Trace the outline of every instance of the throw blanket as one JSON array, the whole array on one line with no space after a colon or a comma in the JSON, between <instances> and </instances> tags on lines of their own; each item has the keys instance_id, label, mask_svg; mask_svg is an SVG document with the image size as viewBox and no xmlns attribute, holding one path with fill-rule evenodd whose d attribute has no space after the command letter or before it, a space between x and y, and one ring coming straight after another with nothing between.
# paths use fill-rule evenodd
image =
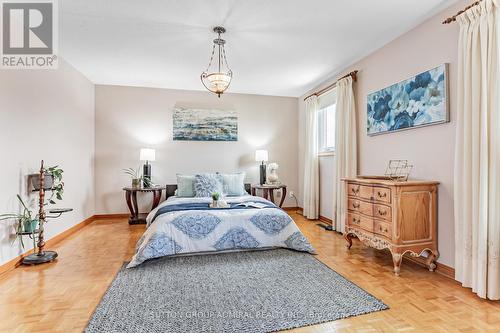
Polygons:
<instances>
[{"instance_id":1,"label":"throw blanket","mask_svg":"<svg viewBox=\"0 0 500 333\"><path fill-rule=\"evenodd\" d=\"M311 253L316 252L288 214L269 201L259 197L244 196L231 198L227 200L232 208L226 209L217 209L207 208L212 199L206 198L170 198L149 214L147 219L148 227L136 246L136 253L127 267L129 268L137 266L149 259L179 254L276 247L288 248ZM263 203L267 206L263 209L240 206L236 204L250 201Z\"/></svg>"},{"instance_id":2,"label":"throw blanket","mask_svg":"<svg viewBox=\"0 0 500 333\"><path fill-rule=\"evenodd\" d=\"M247 206L241 204L244 203L256 202L253 200L247 200L243 201L229 204L229 208L210 208L210 203L189 203L173 204L164 206L158 209L155 214L151 220L148 224L148 226L155 221L158 216L171 212L175 211L198 210L208 210L212 211L222 209L226 210L231 209L255 209L255 207ZM275 204L271 202L262 203L266 206L259 209L268 208L278 208Z\"/></svg>"}]
</instances>

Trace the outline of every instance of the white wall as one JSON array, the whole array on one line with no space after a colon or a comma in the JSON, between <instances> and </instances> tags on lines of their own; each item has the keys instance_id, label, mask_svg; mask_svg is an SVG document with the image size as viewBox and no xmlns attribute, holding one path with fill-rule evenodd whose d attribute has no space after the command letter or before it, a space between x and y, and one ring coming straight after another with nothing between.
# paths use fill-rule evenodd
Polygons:
<instances>
[{"instance_id":1,"label":"white wall","mask_svg":"<svg viewBox=\"0 0 500 333\"><path fill-rule=\"evenodd\" d=\"M287 184L289 190L297 191L298 159L296 143L297 143L298 106L296 98L292 98L239 94L224 94L220 99L209 92L97 85L96 90L96 212L100 214L128 212L122 187L130 185L130 180L121 172L122 168L142 166L139 160L139 151L141 147L156 148L156 162L152 163L153 182L160 184L176 184L176 173L223 172L247 171L247 182L258 182L258 162L253 161L255 149L268 149L270 162L276 162L280 165L279 174L281 181ZM176 106L237 110L239 117L238 142L181 142L172 140L172 108ZM151 198L141 198L143 210ZM295 206L295 201L288 199L284 205Z\"/></svg>"},{"instance_id":2,"label":"white wall","mask_svg":"<svg viewBox=\"0 0 500 333\"><path fill-rule=\"evenodd\" d=\"M0 172L3 178L0 188L0 213L17 212L19 207L16 197L17 192L27 198L26 175L39 170L40 160L44 159L49 166L57 164L64 169L65 192L63 201L57 207L70 207L75 210L56 220L50 221L46 226L46 239L49 239L94 214L94 176L93 169L94 147L94 85L61 58L58 70L0 70L0 153L2 157ZM15 238L12 222L0 222L0 265L24 252ZM29 194L29 199L34 202L37 194ZM27 251L30 247L30 242L26 239Z\"/></svg>"},{"instance_id":3,"label":"white wall","mask_svg":"<svg viewBox=\"0 0 500 333\"><path fill-rule=\"evenodd\" d=\"M442 12L343 71L340 76L353 70L359 70L358 81L355 85L356 103L358 122L359 162L358 173L365 175L379 175L384 173L387 162L391 159L408 159L415 166L411 174L413 178L427 179L440 181L438 211L438 245L441 256L437 261L454 267L454 228L453 205L453 170L455 135L455 107L456 95L458 24L441 25L443 18L451 16L466 5L467 1L461 1ZM449 63L450 123L414 129L371 137L367 136L366 127L366 100L367 94L408 78L418 73L435 67L444 63ZM303 155L303 126L305 119L303 98L299 98L299 156ZM333 82L338 77L332 77L316 88L307 93L302 97ZM303 163L300 159L299 170L299 184L302 185ZM332 199L322 198L322 202ZM322 178L321 183L328 181Z\"/></svg>"}]
</instances>

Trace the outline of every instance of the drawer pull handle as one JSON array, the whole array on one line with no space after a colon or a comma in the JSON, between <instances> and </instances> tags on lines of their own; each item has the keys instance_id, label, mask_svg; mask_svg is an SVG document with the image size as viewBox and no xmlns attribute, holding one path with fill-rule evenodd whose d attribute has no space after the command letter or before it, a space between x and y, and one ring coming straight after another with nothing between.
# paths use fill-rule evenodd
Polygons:
<instances>
[{"instance_id":1,"label":"drawer pull handle","mask_svg":"<svg viewBox=\"0 0 500 333\"><path fill-rule=\"evenodd\" d=\"M354 224L359 224L360 222L360 220L355 218L352 219L354 220L352 220Z\"/></svg>"},{"instance_id":2,"label":"drawer pull handle","mask_svg":"<svg viewBox=\"0 0 500 333\"><path fill-rule=\"evenodd\" d=\"M386 192L383 193L379 191L378 194L378 195L380 198L384 198L388 195L387 194Z\"/></svg>"},{"instance_id":3,"label":"drawer pull handle","mask_svg":"<svg viewBox=\"0 0 500 333\"><path fill-rule=\"evenodd\" d=\"M358 203L353 203L353 208L357 208L356 209L360 207L360 204Z\"/></svg>"},{"instance_id":4,"label":"drawer pull handle","mask_svg":"<svg viewBox=\"0 0 500 333\"><path fill-rule=\"evenodd\" d=\"M382 226L379 226L379 231L381 232L388 233L388 229L387 228L383 229Z\"/></svg>"},{"instance_id":5,"label":"drawer pull handle","mask_svg":"<svg viewBox=\"0 0 500 333\"><path fill-rule=\"evenodd\" d=\"M359 186L358 188L354 188L353 186L352 191L355 195L356 194L359 192Z\"/></svg>"},{"instance_id":6,"label":"drawer pull handle","mask_svg":"<svg viewBox=\"0 0 500 333\"><path fill-rule=\"evenodd\" d=\"M378 211L379 215L383 216L387 215L387 211L378 209Z\"/></svg>"}]
</instances>

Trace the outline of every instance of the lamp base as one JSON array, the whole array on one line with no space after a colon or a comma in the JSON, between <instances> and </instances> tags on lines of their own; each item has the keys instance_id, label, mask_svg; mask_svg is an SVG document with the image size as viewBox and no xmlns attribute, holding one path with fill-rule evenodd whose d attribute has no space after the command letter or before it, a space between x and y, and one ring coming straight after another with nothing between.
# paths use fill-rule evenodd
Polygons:
<instances>
[{"instance_id":1,"label":"lamp base","mask_svg":"<svg viewBox=\"0 0 500 333\"><path fill-rule=\"evenodd\" d=\"M149 163L145 163L143 167L143 187L147 188L151 186L151 166Z\"/></svg>"},{"instance_id":2,"label":"lamp base","mask_svg":"<svg viewBox=\"0 0 500 333\"><path fill-rule=\"evenodd\" d=\"M260 166L260 185L262 185L266 183L266 166L263 162Z\"/></svg>"}]
</instances>

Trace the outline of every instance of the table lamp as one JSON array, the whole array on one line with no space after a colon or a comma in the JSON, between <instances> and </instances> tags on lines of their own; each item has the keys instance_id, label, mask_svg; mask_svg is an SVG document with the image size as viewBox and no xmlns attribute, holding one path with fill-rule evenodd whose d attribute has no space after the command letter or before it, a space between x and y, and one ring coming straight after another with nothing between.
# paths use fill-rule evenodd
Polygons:
<instances>
[{"instance_id":1,"label":"table lamp","mask_svg":"<svg viewBox=\"0 0 500 333\"><path fill-rule=\"evenodd\" d=\"M266 180L266 166L264 162L268 162L268 151L266 150L256 150L255 155L255 160L261 162L260 169L260 185L261 185L265 184Z\"/></svg>"},{"instance_id":2,"label":"table lamp","mask_svg":"<svg viewBox=\"0 0 500 333\"><path fill-rule=\"evenodd\" d=\"M151 161L155 161L155 149L143 148L140 151L140 160L146 162L143 167L143 186L146 187L150 187L151 183L151 165L148 163Z\"/></svg>"}]
</instances>

